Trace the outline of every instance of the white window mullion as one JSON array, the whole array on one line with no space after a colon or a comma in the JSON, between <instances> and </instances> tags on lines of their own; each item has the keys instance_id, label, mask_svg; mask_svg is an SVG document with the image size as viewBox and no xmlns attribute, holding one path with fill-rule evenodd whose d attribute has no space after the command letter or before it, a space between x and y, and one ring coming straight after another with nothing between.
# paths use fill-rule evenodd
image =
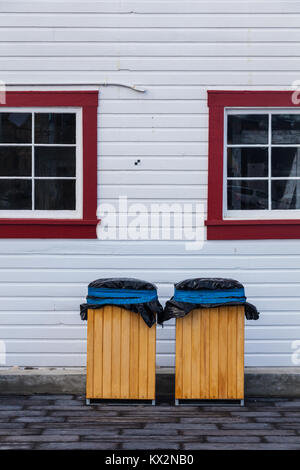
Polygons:
<instances>
[{"instance_id":1,"label":"white window mullion","mask_svg":"<svg viewBox=\"0 0 300 470\"><path fill-rule=\"evenodd\" d=\"M226 110L224 112L224 127L223 148L224 153L223 164L223 217L227 212L228 204L227 200L228 196L227 185L228 180L227 159L227 128L228 116Z\"/></svg>"},{"instance_id":2,"label":"white window mullion","mask_svg":"<svg viewBox=\"0 0 300 470\"><path fill-rule=\"evenodd\" d=\"M35 150L34 146L35 138L35 127L34 122L35 114L33 111L32 116L32 173L31 177L32 185L32 209L34 212L35 206L35 201L34 197L35 193L34 184L35 164Z\"/></svg>"},{"instance_id":3,"label":"white window mullion","mask_svg":"<svg viewBox=\"0 0 300 470\"><path fill-rule=\"evenodd\" d=\"M272 131L271 127L272 123L272 115L270 111L268 119L268 210L270 211L272 208L271 189L271 153L272 135Z\"/></svg>"}]
</instances>

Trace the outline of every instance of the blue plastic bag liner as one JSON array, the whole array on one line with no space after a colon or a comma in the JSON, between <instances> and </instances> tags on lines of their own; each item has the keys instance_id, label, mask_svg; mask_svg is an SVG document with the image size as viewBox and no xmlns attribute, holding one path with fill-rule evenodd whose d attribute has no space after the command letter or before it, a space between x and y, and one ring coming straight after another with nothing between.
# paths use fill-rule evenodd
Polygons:
<instances>
[{"instance_id":1,"label":"blue plastic bag liner","mask_svg":"<svg viewBox=\"0 0 300 470\"><path fill-rule=\"evenodd\" d=\"M212 305L217 302L221 304L225 304L233 301L241 303L245 303L246 299L243 287L242 289L222 290L207 290L191 291L175 290L173 299L178 302L199 303L211 304Z\"/></svg>"},{"instance_id":2,"label":"blue plastic bag liner","mask_svg":"<svg viewBox=\"0 0 300 470\"><path fill-rule=\"evenodd\" d=\"M254 305L247 302L243 285L237 281L232 279L214 278L194 278L185 280L175 284L175 288L174 295L166 304L163 315L160 319L163 322L173 318L183 317L196 308L209 308L218 307L226 305L245 305L245 315L248 320L257 320L259 317L259 313Z\"/></svg>"},{"instance_id":3,"label":"blue plastic bag liner","mask_svg":"<svg viewBox=\"0 0 300 470\"><path fill-rule=\"evenodd\" d=\"M80 306L80 314L82 320L87 320L88 309L97 309L109 305L115 305L141 315L147 325L150 327L156 322L156 315L159 322L163 313L163 309L158 300L157 294L157 290L155 285L146 281L132 278L107 278L96 280L89 284L88 289L88 295L86 299L86 303Z\"/></svg>"},{"instance_id":4,"label":"blue plastic bag liner","mask_svg":"<svg viewBox=\"0 0 300 470\"><path fill-rule=\"evenodd\" d=\"M156 290L142 290L138 291L129 289L109 289L101 288L103 289L91 288L89 286L88 291L87 303L95 303L99 305L106 305L110 304L115 305L135 303L144 303L152 301L158 299Z\"/></svg>"}]
</instances>

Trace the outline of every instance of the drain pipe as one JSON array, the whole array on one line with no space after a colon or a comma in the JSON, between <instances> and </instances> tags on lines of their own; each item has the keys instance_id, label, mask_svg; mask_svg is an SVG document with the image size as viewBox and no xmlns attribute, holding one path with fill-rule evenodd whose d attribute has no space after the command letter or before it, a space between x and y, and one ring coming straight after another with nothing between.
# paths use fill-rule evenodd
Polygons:
<instances>
[{"instance_id":1,"label":"drain pipe","mask_svg":"<svg viewBox=\"0 0 300 470\"><path fill-rule=\"evenodd\" d=\"M106 82L84 83L41 83L43 82L37 83L9 83L2 81L2 86L10 87L37 86L50 86L48 87L55 86L59 87L68 86L99 86L97 87L104 86L104 87L111 86L122 87L130 89L137 92L142 93L146 92L146 89L141 88L135 85L121 83L115 82Z\"/></svg>"}]
</instances>

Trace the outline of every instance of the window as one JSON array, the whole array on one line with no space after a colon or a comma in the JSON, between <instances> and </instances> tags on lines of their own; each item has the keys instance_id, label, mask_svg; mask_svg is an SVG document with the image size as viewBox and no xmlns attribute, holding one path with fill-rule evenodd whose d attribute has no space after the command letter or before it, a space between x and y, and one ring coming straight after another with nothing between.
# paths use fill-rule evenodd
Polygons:
<instances>
[{"instance_id":1,"label":"window","mask_svg":"<svg viewBox=\"0 0 300 470\"><path fill-rule=\"evenodd\" d=\"M0 106L0 233L2 238L6 236L26 237L83 238L96 238L97 174L97 92L8 92L5 105Z\"/></svg>"},{"instance_id":2,"label":"window","mask_svg":"<svg viewBox=\"0 0 300 470\"><path fill-rule=\"evenodd\" d=\"M240 92L218 91L209 93L210 122L209 120L209 173L207 233L209 239L300 238L300 107L293 105L291 92Z\"/></svg>"},{"instance_id":3,"label":"window","mask_svg":"<svg viewBox=\"0 0 300 470\"><path fill-rule=\"evenodd\" d=\"M225 178L224 217L230 217L290 217L291 212L300 217L300 111L290 110L249 110L226 110L225 117L225 156L225 168L227 172Z\"/></svg>"},{"instance_id":4,"label":"window","mask_svg":"<svg viewBox=\"0 0 300 470\"><path fill-rule=\"evenodd\" d=\"M80 109L23 108L21 112L18 108L1 108L0 113L0 217L23 217L52 218L82 218L82 122Z\"/></svg>"}]
</instances>

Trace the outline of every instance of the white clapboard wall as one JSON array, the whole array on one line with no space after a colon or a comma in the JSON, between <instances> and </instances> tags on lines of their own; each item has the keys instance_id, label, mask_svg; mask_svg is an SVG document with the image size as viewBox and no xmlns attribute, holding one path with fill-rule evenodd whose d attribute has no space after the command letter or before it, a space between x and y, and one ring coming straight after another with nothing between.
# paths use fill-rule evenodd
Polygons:
<instances>
[{"instance_id":1,"label":"white clapboard wall","mask_svg":"<svg viewBox=\"0 0 300 470\"><path fill-rule=\"evenodd\" d=\"M207 89L289 89L293 81L300 80L300 3L296 1L200 1L157 0L119 1L12 1L0 1L0 80L11 83L28 83L28 89L50 89L53 83L74 83L117 82L136 85L147 90L144 94L118 87L100 87L98 128L99 180L99 202L116 203L117 197L127 195L130 203L144 203L148 208L151 203L202 202L205 211L207 190ZM7 360L2 366L73 367L85 365L86 325L79 318L79 306L84 300L89 282L100 277L137 277L157 283L160 297L163 302L172 295L174 282L190 277L204 276L233 277L244 283L249 301L254 303L262 313L260 321L246 323L246 366L292 366L300 334L300 241L244 241L206 242L200 251L187 251L183 242L174 241L34 240L0 240L0 341L5 341ZM170 321L158 331L158 366L174 365L175 337L174 322ZM33 85L48 84L48 88Z\"/></svg>"}]
</instances>

